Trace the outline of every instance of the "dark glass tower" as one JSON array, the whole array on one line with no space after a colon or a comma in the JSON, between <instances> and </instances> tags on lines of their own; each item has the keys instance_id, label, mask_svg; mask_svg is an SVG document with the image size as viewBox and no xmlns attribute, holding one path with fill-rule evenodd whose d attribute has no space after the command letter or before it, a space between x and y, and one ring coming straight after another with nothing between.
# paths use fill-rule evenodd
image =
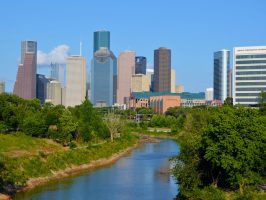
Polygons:
<instances>
[{"instance_id":1,"label":"dark glass tower","mask_svg":"<svg viewBox=\"0 0 266 200\"><path fill-rule=\"evenodd\" d=\"M146 57L140 56L136 56L135 59L135 74L144 74L146 75L147 62Z\"/></svg>"},{"instance_id":2,"label":"dark glass tower","mask_svg":"<svg viewBox=\"0 0 266 200\"><path fill-rule=\"evenodd\" d=\"M109 51L110 49L110 33L109 31L101 30L102 31L98 31L94 32L94 54L97 51L102 47L107 48Z\"/></svg>"},{"instance_id":3,"label":"dark glass tower","mask_svg":"<svg viewBox=\"0 0 266 200\"><path fill-rule=\"evenodd\" d=\"M171 50L166 48L162 48L161 46L161 48L154 50L154 84L153 91L156 92L170 92L171 90Z\"/></svg>"}]
</instances>

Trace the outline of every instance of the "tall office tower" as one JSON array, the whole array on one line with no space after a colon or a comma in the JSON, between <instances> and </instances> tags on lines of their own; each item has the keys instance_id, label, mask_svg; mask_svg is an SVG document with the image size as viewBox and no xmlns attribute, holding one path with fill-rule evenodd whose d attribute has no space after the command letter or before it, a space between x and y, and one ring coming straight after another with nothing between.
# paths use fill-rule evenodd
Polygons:
<instances>
[{"instance_id":1,"label":"tall office tower","mask_svg":"<svg viewBox=\"0 0 266 200\"><path fill-rule=\"evenodd\" d=\"M161 46L161 48L154 50L154 92L170 92L171 90L171 50L166 48L162 48Z\"/></svg>"},{"instance_id":2,"label":"tall office tower","mask_svg":"<svg viewBox=\"0 0 266 200\"><path fill-rule=\"evenodd\" d=\"M171 69L171 93L175 93L176 89L176 73L174 69Z\"/></svg>"},{"instance_id":3,"label":"tall office tower","mask_svg":"<svg viewBox=\"0 0 266 200\"><path fill-rule=\"evenodd\" d=\"M51 63L51 78L60 82L63 87L65 84L65 71L64 66L57 63Z\"/></svg>"},{"instance_id":4,"label":"tall office tower","mask_svg":"<svg viewBox=\"0 0 266 200\"><path fill-rule=\"evenodd\" d=\"M82 104L86 97L86 60L84 57L80 56L71 56L67 58L66 73L66 89L65 106L69 106L74 107L74 106Z\"/></svg>"},{"instance_id":5,"label":"tall office tower","mask_svg":"<svg viewBox=\"0 0 266 200\"><path fill-rule=\"evenodd\" d=\"M146 57L140 56L136 56L135 59L135 74L146 74L147 65L147 61Z\"/></svg>"},{"instance_id":6,"label":"tall office tower","mask_svg":"<svg viewBox=\"0 0 266 200\"><path fill-rule=\"evenodd\" d=\"M47 95L46 102L49 102L53 104L54 105L61 105L62 103L62 95L61 84L60 82L55 80L52 80L48 82L47 87Z\"/></svg>"},{"instance_id":7,"label":"tall office tower","mask_svg":"<svg viewBox=\"0 0 266 200\"><path fill-rule=\"evenodd\" d=\"M212 101L213 99L213 88L207 88L205 92L205 100L208 101Z\"/></svg>"},{"instance_id":8,"label":"tall office tower","mask_svg":"<svg viewBox=\"0 0 266 200\"><path fill-rule=\"evenodd\" d=\"M4 81L0 81L0 94L5 92L5 82Z\"/></svg>"},{"instance_id":9,"label":"tall office tower","mask_svg":"<svg viewBox=\"0 0 266 200\"><path fill-rule=\"evenodd\" d=\"M101 30L99 31L94 32L94 51L93 51L94 53L99 50L100 50L101 47L108 48L106 49L110 50L110 33L109 31Z\"/></svg>"},{"instance_id":10,"label":"tall office tower","mask_svg":"<svg viewBox=\"0 0 266 200\"><path fill-rule=\"evenodd\" d=\"M131 51L123 51L125 52L121 52L118 58L118 67L117 86L117 103L121 105L126 103L126 99L130 97L131 87L131 83L132 75L134 74L135 70L135 52Z\"/></svg>"},{"instance_id":11,"label":"tall office tower","mask_svg":"<svg viewBox=\"0 0 266 200\"><path fill-rule=\"evenodd\" d=\"M233 94L232 90L233 92L233 72L232 68L230 68L229 75L229 97L231 97L232 99Z\"/></svg>"},{"instance_id":12,"label":"tall office tower","mask_svg":"<svg viewBox=\"0 0 266 200\"><path fill-rule=\"evenodd\" d=\"M49 83L49 79L44 75L40 74L37 74L36 77L36 97L40 100L42 105L44 104L47 96L47 84Z\"/></svg>"},{"instance_id":13,"label":"tall office tower","mask_svg":"<svg viewBox=\"0 0 266 200\"><path fill-rule=\"evenodd\" d=\"M36 78L37 58L37 42L33 41L22 41L21 46L21 64L19 64L18 70L13 93L22 98L27 99L31 99L36 97Z\"/></svg>"},{"instance_id":14,"label":"tall office tower","mask_svg":"<svg viewBox=\"0 0 266 200\"><path fill-rule=\"evenodd\" d=\"M184 91L184 85L176 85L175 89L175 93L183 93Z\"/></svg>"},{"instance_id":15,"label":"tall office tower","mask_svg":"<svg viewBox=\"0 0 266 200\"><path fill-rule=\"evenodd\" d=\"M214 77L213 81L214 95L214 100L221 100L223 103L225 99L231 95L229 95L230 91L229 89L230 81L230 77L229 79L230 71L230 51L228 50L223 49L214 53Z\"/></svg>"},{"instance_id":16,"label":"tall office tower","mask_svg":"<svg viewBox=\"0 0 266 200\"><path fill-rule=\"evenodd\" d=\"M94 53L94 58L93 56L91 67L92 65L91 84L91 102L92 100L93 105L100 107L112 106L116 102L117 98L117 60L113 53L105 47L101 47L99 50Z\"/></svg>"},{"instance_id":17,"label":"tall office tower","mask_svg":"<svg viewBox=\"0 0 266 200\"><path fill-rule=\"evenodd\" d=\"M234 104L240 104L246 106L253 106L259 103L260 95L261 91L266 91L266 46L251 46L249 47L240 47L234 48L234 59L233 57L234 62L233 83L233 100Z\"/></svg>"},{"instance_id":18,"label":"tall office tower","mask_svg":"<svg viewBox=\"0 0 266 200\"><path fill-rule=\"evenodd\" d=\"M154 73L154 69L147 69L146 72L147 77L148 75L149 81L149 86L151 92L152 90L152 85L153 79L152 81Z\"/></svg>"},{"instance_id":19,"label":"tall office tower","mask_svg":"<svg viewBox=\"0 0 266 200\"><path fill-rule=\"evenodd\" d=\"M136 74L132 75L131 91L134 92L149 92L150 90L150 84L149 77L147 75L141 74Z\"/></svg>"}]
</instances>

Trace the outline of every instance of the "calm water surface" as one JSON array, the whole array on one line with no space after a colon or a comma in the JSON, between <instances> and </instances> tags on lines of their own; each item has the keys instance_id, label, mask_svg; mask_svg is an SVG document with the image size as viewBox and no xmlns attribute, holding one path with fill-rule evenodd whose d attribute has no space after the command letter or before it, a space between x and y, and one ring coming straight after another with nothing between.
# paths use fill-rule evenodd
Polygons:
<instances>
[{"instance_id":1,"label":"calm water surface","mask_svg":"<svg viewBox=\"0 0 266 200\"><path fill-rule=\"evenodd\" d=\"M135 150L130 154L122 158L114 164L107 167L74 176L40 186L27 192L17 194L13 199L18 200L82 200L86 199L91 200L169 200L174 198L178 191L178 185L176 185L174 180L169 174L165 173L170 165L169 158L178 154L179 152L179 146L173 140L164 139L161 143L151 144L146 144Z\"/></svg>"}]
</instances>

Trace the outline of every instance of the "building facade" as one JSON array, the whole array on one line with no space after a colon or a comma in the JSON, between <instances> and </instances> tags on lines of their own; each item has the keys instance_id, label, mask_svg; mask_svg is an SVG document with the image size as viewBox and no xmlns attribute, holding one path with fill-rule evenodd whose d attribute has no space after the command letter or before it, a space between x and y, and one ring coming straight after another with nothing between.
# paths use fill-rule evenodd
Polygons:
<instances>
[{"instance_id":1,"label":"building facade","mask_svg":"<svg viewBox=\"0 0 266 200\"><path fill-rule=\"evenodd\" d=\"M175 93L176 91L176 71L173 69L171 69L171 93Z\"/></svg>"},{"instance_id":2,"label":"building facade","mask_svg":"<svg viewBox=\"0 0 266 200\"><path fill-rule=\"evenodd\" d=\"M135 70L135 52L131 51L127 51L120 53L120 54L118 58L118 67L117 86L117 103L121 105L126 103L126 99L130 97L131 87L131 83L132 75L134 74Z\"/></svg>"},{"instance_id":3,"label":"building facade","mask_svg":"<svg viewBox=\"0 0 266 200\"><path fill-rule=\"evenodd\" d=\"M212 101L213 99L213 88L207 88L205 92L205 100L208 101Z\"/></svg>"},{"instance_id":4,"label":"building facade","mask_svg":"<svg viewBox=\"0 0 266 200\"><path fill-rule=\"evenodd\" d=\"M37 74L36 77L37 81L35 82L37 82L36 89L36 98L38 98L40 100L42 105L44 104L47 97L47 84L48 84L50 80L44 75L41 74Z\"/></svg>"},{"instance_id":5,"label":"building facade","mask_svg":"<svg viewBox=\"0 0 266 200\"><path fill-rule=\"evenodd\" d=\"M4 81L0 81L0 94L5 92L5 82Z\"/></svg>"},{"instance_id":6,"label":"building facade","mask_svg":"<svg viewBox=\"0 0 266 200\"><path fill-rule=\"evenodd\" d=\"M176 85L175 90L176 93L183 93L184 91L184 86L182 85Z\"/></svg>"},{"instance_id":7,"label":"building facade","mask_svg":"<svg viewBox=\"0 0 266 200\"><path fill-rule=\"evenodd\" d=\"M91 75L91 100L94 106L103 107L108 107L113 105L117 100L117 60L113 53L109 50L107 48L101 47L99 50L94 53L94 57L91 64L92 68Z\"/></svg>"},{"instance_id":8,"label":"building facade","mask_svg":"<svg viewBox=\"0 0 266 200\"><path fill-rule=\"evenodd\" d=\"M63 87L65 84L65 70L64 66L57 63L51 63L51 78L60 82Z\"/></svg>"},{"instance_id":9,"label":"building facade","mask_svg":"<svg viewBox=\"0 0 266 200\"><path fill-rule=\"evenodd\" d=\"M21 64L19 64L15 83L13 93L18 96L25 99L31 99L36 97L36 78L37 58L37 42L33 41L22 41L21 46Z\"/></svg>"},{"instance_id":10,"label":"building facade","mask_svg":"<svg viewBox=\"0 0 266 200\"><path fill-rule=\"evenodd\" d=\"M59 81L53 80L51 82L50 80L48 84L47 85L47 93L46 102L49 102L53 104L54 105L61 105L62 103L62 92L61 83Z\"/></svg>"},{"instance_id":11,"label":"building facade","mask_svg":"<svg viewBox=\"0 0 266 200\"><path fill-rule=\"evenodd\" d=\"M213 80L214 98L216 100L221 100L223 103L225 99L230 96L230 91L229 87L230 83L230 51L228 50L223 49L214 53L214 76Z\"/></svg>"},{"instance_id":12,"label":"building facade","mask_svg":"<svg viewBox=\"0 0 266 200\"><path fill-rule=\"evenodd\" d=\"M180 96L166 95L162 96L154 96L150 97L150 108L152 108L154 112L158 113L162 113L161 114L166 112L168 108L175 107L180 107L181 103L181 99Z\"/></svg>"},{"instance_id":13,"label":"building facade","mask_svg":"<svg viewBox=\"0 0 266 200\"><path fill-rule=\"evenodd\" d=\"M66 81L65 106L69 106L73 107L77 105L79 105L85 100L86 96L86 60L84 57L80 56L71 56L67 58L66 73Z\"/></svg>"},{"instance_id":14,"label":"building facade","mask_svg":"<svg viewBox=\"0 0 266 200\"><path fill-rule=\"evenodd\" d=\"M170 92L171 90L171 50L166 48L162 48L161 46L161 48L154 50L154 86L153 91L156 92Z\"/></svg>"},{"instance_id":15,"label":"building facade","mask_svg":"<svg viewBox=\"0 0 266 200\"><path fill-rule=\"evenodd\" d=\"M257 105L260 99L260 95L261 91L266 91L266 46L252 46L248 47L238 47L234 48L234 61L233 84L233 100L234 104L240 104L244 106L253 106Z\"/></svg>"},{"instance_id":16,"label":"building facade","mask_svg":"<svg viewBox=\"0 0 266 200\"><path fill-rule=\"evenodd\" d=\"M136 56L135 59L135 74L142 74L146 75L147 64L147 60L146 57L142 56Z\"/></svg>"},{"instance_id":17,"label":"building facade","mask_svg":"<svg viewBox=\"0 0 266 200\"><path fill-rule=\"evenodd\" d=\"M100 31L95 31L94 34L94 47L93 51L94 53L100 49L101 47L108 48L106 49L110 50L110 32L108 31L102 30L98 30Z\"/></svg>"},{"instance_id":18,"label":"building facade","mask_svg":"<svg viewBox=\"0 0 266 200\"><path fill-rule=\"evenodd\" d=\"M134 74L133 76L132 74L131 90L131 92L149 92L150 90L150 80L148 75L140 74Z\"/></svg>"}]
</instances>

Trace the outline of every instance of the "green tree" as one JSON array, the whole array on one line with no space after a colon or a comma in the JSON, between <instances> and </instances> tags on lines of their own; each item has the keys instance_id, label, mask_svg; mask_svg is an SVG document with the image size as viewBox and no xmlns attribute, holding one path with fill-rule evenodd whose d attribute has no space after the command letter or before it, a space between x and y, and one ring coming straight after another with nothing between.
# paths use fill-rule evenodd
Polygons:
<instances>
[{"instance_id":1,"label":"green tree","mask_svg":"<svg viewBox=\"0 0 266 200\"><path fill-rule=\"evenodd\" d=\"M47 135L48 128L45 123L45 121L42 115L42 113L32 113L28 115L27 115L23 122L22 130L27 134L36 137L46 137Z\"/></svg>"},{"instance_id":2,"label":"green tree","mask_svg":"<svg viewBox=\"0 0 266 200\"><path fill-rule=\"evenodd\" d=\"M233 98L231 97L227 97L224 102L224 105L231 106L233 106Z\"/></svg>"}]
</instances>

